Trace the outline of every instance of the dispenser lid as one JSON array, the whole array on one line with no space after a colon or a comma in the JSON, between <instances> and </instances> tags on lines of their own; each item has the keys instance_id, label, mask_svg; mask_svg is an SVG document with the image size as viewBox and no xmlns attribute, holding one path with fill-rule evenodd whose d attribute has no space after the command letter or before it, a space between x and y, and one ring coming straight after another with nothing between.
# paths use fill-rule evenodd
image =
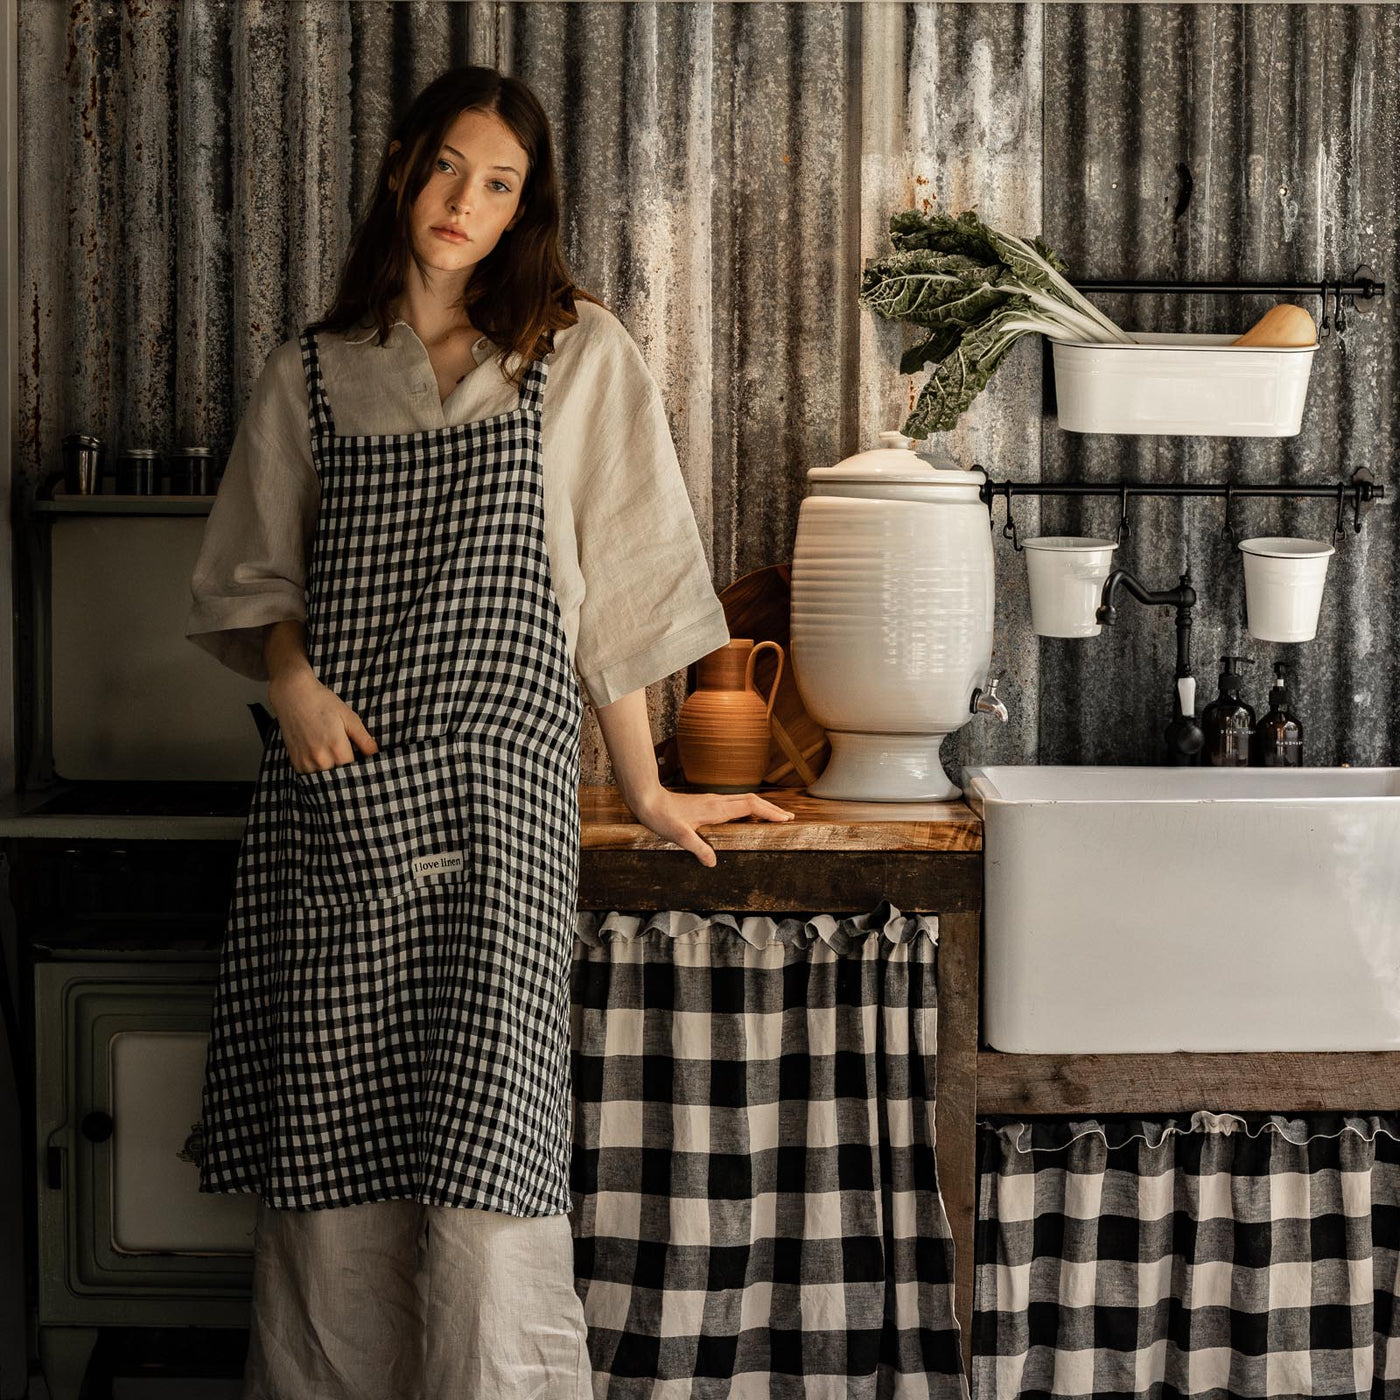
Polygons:
<instances>
[{"instance_id":1,"label":"dispenser lid","mask_svg":"<svg viewBox=\"0 0 1400 1400\"><path fill-rule=\"evenodd\" d=\"M984 472L960 468L941 444L928 439L921 440L908 437L896 430L886 430L878 434L880 446L853 455L829 467L812 468L807 473L808 479L815 482L845 482L919 484L934 486L980 486L986 480ZM912 450L917 442L920 450Z\"/></svg>"},{"instance_id":2,"label":"dispenser lid","mask_svg":"<svg viewBox=\"0 0 1400 1400\"><path fill-rule=\"evenodd\" d=\"M1253 658L1229 655L1221 655L1220 662L1222 668L1219 679L1222 696L1227 690L1238 690L1243 684L1242 666L1255 664Z\"/></svg>"}]
</instances>

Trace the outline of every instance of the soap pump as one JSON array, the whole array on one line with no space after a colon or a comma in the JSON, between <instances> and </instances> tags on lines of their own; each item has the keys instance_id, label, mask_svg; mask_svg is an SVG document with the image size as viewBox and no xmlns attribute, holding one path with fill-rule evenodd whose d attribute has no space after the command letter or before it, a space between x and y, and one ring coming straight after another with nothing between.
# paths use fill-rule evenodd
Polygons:
<instances>
[{"instance_id":1,"label":"soap pump","mask_svg":"<svg viewBox=\"0 0 1400 1400\"><path fill-rule=\"evenodd\" d=\"M1262 766L1302 766L1302 726L1291 712L1284 662L1274 662L1275 682L1269 693L1270 710L1259 722L1255 735L1256 762Z\"/></svg>"},{"instance_id":2,"label":"soap pump","mask_svg":"<svg viewBox=\"0 0 1400 1400\"><path fill-rule=\"evenodd\" d=\"M1205 737L1201 760L1205 766L1228 767L1249 765L1255 722L1254 711L1241 699L1242 676L1238 668L1244 664L1254 664L1253 658L1228 656L1221 657L1222 670L1219 680L1219 694L1217 699L1205 707L1201 722Z\"/></svg>"}]
</instances>

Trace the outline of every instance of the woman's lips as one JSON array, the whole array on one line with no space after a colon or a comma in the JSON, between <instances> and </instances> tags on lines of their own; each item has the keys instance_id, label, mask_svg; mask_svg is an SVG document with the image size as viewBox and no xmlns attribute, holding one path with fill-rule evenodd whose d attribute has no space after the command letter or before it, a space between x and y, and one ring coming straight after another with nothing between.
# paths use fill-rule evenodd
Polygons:
<instances>
[{"instance_id":1,"label":"woman's lips","mask_svg":"<svg viewBox=\"0 0 1400 1400\"><path fill-rule=\"evenodd\" d=\"M444 228L438 227L434 227L431 231L448 241L459 243L467 241L465 236Z\"/></svg>"}]
</instances>

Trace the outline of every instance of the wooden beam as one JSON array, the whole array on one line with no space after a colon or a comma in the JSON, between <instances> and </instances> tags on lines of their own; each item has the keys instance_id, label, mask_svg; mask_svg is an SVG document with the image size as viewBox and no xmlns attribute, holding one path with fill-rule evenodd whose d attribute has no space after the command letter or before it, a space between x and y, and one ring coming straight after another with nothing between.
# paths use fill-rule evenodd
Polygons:
<instances>
[{"instance_id":1,"label":"wooden beam","mask_svg":"<svg viewBox=\"0 0 1400 1400\"><path fill-rule=\"evenodd\" d=\"M977 1058L977 1111L983 1115L1143 1113L1162 1114L1206 1109L1212 1111L1357 1111L1394 1112L1400 1104L1400 1052L1263 1052L1054 1055L982 1051Z\"/></svg>"},{"instance_id":2,"label":"wooden beam","mask_svg":"<svg viewBox=\"0 0 1400 1400\"><path fill-rule=\"evenodd\" d=\"M954 1308L960 1328L965 1374L972 1377L972 1319L976 1193L976 1119L979 1103L977 1036L978 1032L979 919L975 912L939 916L938 981L938 1060L935 1110L936 1160L940 1189L954 1244Z\"/></svg>"},{"instance_id":3,"label":"wooden beam","mask_svg":"<svg viewBox=\"0 0 1400 1400\"><path fill-rule=\"evenodd\" d=\"M688 850L628 850L583 848L580 858L578 905L579 909L670 909L774 911L866 912L886 898L903 913L965 914L981 907L982 859L980 852L824 851L818 855L809 850L735 850L716 847L718 865L706 868Z\"/></svg>"}]
</instances>

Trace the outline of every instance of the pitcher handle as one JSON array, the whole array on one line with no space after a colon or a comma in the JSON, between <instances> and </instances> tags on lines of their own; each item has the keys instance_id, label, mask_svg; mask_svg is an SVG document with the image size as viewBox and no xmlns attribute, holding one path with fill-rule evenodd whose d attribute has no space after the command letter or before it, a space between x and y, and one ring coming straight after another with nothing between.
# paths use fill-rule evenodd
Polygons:
<instances>
[{"instance_id":1,"label":"pitcher handle","mask_svg":"<svg viewBox=\"0 0 1400 1400\"><path fill-rule=\"evenodd\" d=\"M783 669L785 658L784 650L776 641L764 640L756 644L751 651L746 665L745 682L745 689L755 688L753 680L756 659L760 651L765 647L771 647L777 652L777 666L767 699L765 714L765 718L771 720L772 710Z\"/></svg>"}]
</instances>

